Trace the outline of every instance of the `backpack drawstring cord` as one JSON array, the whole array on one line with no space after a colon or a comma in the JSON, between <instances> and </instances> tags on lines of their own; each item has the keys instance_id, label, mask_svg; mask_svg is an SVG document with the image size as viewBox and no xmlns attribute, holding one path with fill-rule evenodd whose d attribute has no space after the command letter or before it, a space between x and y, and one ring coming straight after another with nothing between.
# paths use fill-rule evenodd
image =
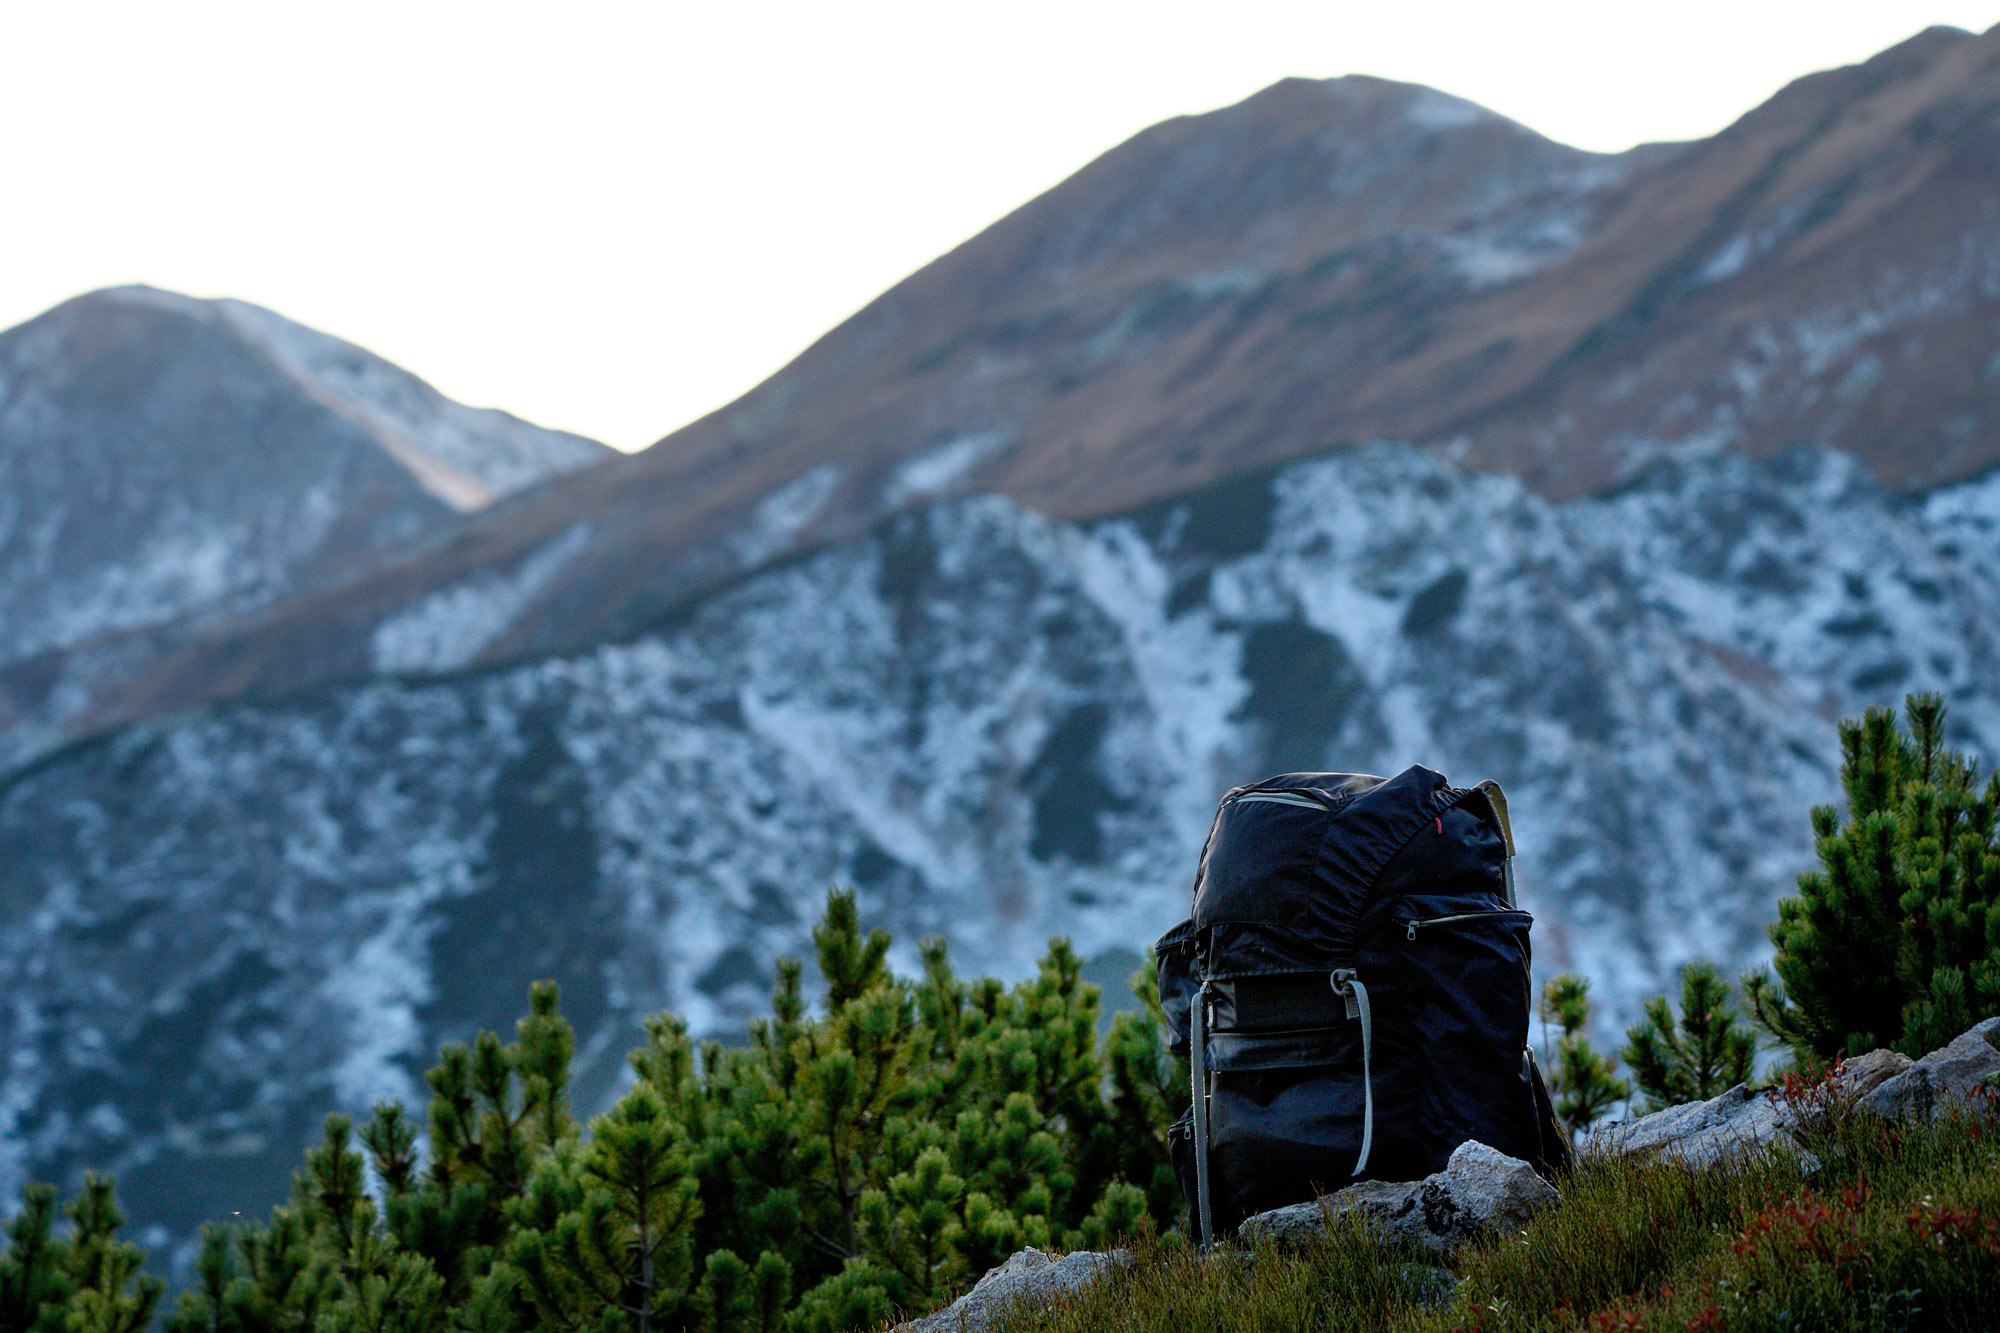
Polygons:
<instances>
[{"instance_id":1,"label":"backpack drawstring cord","mask_svg":"<svg viewBox=\"0 0 2000 1333\"><path fill-rule=\"evenodd\" d=\"M1364 1084L1364 1110L1362 1142L1352 1176L1359 1177L1367 1165L1372 1145L1373 1119L1372 1058L1372 1018L1366 989L1354 969L1341 969L1331 973L1330 982L1332 989L1346 998L1348 1017L1358 1017L1361 1026ZM1202 1157L1198 1155L1197 1166L1202 1165Z\"/></svg>"}]
</instances>

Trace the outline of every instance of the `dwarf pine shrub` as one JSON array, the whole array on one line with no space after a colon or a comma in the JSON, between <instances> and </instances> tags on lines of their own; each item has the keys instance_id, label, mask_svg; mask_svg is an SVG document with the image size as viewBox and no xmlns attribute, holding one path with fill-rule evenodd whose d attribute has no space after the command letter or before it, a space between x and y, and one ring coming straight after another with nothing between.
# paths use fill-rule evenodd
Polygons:
<instances>
[{"instance_id":1,"label":"dwarf pine shrub","mask_svg":"<svg viewBox=\"0 0 2000 1333\"><path fill-rule=\"evenodd\" d=\"M0 1255L0 1330L28 1333L134 1333L149 1326L163 1287L159 1279L141 1274L141 1252L117 1237L124 1221L110 1179L91 1174L78 1195L61 1207L54 1191L45 1185L30 1185L24 1195L23 1206L6 1228L8 1246Z\"/></svg>"},{"instance_id":2,"label":"dwarf pine shrub","mask_svg":"<svg viewBox=\"0 0 2000 1333\"><path fill-rule=\"evenodd\" d=\"M1916 1057L1948 1041L1975 1021L2000 1011L2000 773L1981 777L1971 760L1944 745L1945 706L1936 695L1911 695L1906 702L1907 731L1900 730L1892 710L1876 709L1840 725L1845 813L1826 805L1811 812L1819 867L1799 877L1799 895L1783 900L1769 934L1776 947L1775 974L1745 978L1759 1023L1789 1046L1797 1063L1810 1066L1884 1045Z\"/></svg>"},{"instance_id":3,"label":"dwarf pine shrub","mask_svg":"<svg viewBox=\"0 0 2000 1333\"><path fill-rule=\"evenodd\" d=\"M825 1003L809 1006L798 961L781 962L771 1010L740 1049L693 1041L678 1017L656 1015L631 1060L635 1083L608 1112L579 1127L568 1101L574 1039L552 983L537 984L510 1044L489 1033L445 1049L429 1075L428 1153L406 1108L385 1103L359 1131L338 1115L306 1157L291 1200L261 1226L207 1232L195 1283L166 1324L171 1333L415 1333L591 1330L837 1333L938 1304L1023 1245L1061 1249L1149 1236L1174 1223L1180 1202L1165 1149L1182 1082L1164 1070L1155 1020L1121 1014L1100 1040L1098 998L1067 941L1054 940L1035 977L1017 986L956 978L941 942L925 943L920 978L895 978L887 968L888 935L862 929L853 893L834 892L813 935Z\"/></svg>"},{"instance_id":4,"label":"dwarf pine shrub","mask_svg":"<svg viewBox=\"0 0 2000 1333\"><path fill-rule=\"evenodd\" d=\"M1574 973L1563 973L1546 982L1536 1008L1546 1031L1548 1023L1556 1024L1556 1043L1548 1073L1555 1115L1573 1137L1587 1129L1615 1104L1631 1097L1631 1085L1615 1075L1616 1061L1597 1052L1586 1034L1592 1011L1588 996L1590 981Z\"/></svg>"},{"instance_id":5,"label":"dwarf pine shrub","mask_svg":"<svg viewBox=\"0 0 2000 1333\"><path fill-rule=\"evenodd\" d=\"M1620 1055L1630 1069L1646 1110L1713 1097L1750 1078L1756 1049L1754 1033L1738 1012L1728 986L1712 964L1692 962L1681 970L1680 1014L1677 1019L1666 997L1654 996L1645 1003L1643 1021L1629 1028Z\"/></svg>"}]
</instances>

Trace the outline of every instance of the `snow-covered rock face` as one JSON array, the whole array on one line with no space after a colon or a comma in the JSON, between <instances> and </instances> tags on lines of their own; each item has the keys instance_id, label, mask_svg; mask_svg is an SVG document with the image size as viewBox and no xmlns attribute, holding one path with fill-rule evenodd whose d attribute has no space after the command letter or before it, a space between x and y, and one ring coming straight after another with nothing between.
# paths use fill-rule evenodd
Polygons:
<instances>
[{"instance_id":1,"label":"snow-covered rock face","mask_svg":"<svg viewBox=\"0 0 2000 1333\"><path fill-rule=\"evenodd\" d=\"M16 777L0 799L0 1043L11 1063L0 1100L0 1198L26 1177L108 1168L157 1241L276 1198L319 1114L417 1097L438 1043L512 1022L534 977L558 977L582 1042L585 1102L607 1092L643 1013L669 1007L720 1035L762 1007L778 956L803 953L826 885L852 882L909 967L921 935L945 934L961 969L1021 976L1052 934L1068 934L1086 956L1129 959L1184 913L1194 861L1219 791L1271 771L1326 767L1387 773L1420 761L1462 782L1497 777L1511 795L1540 970L1582 969L1617 1022L1690 958L1754 964L1773 903L1810 858L1808 808L1835 796L1835 718L1925 687L1947 692L1961 743L2000 755L1995 565L2000 477L1911 501L1891 497L1838 455L1712 460L1661 471L1611 497L1553 505L1510 478L1464 474L1416 450L1374 445L1089 524L1060 523L993 496L954 500L892 518L863 538L762 572L641 639L494 672L422 683L374 683L280 706L234 706L121 733ZM450 640L449 605L424 632Z\"/></svg>"}]
</instances>

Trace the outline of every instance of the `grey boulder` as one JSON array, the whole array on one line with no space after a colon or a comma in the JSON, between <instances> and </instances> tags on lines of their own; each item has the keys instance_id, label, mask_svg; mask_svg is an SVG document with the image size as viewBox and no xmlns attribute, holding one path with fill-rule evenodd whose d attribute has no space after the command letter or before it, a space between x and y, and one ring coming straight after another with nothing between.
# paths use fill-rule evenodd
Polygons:
<instances>
[{"instance_id":1,"label":"grey boulder","mask_svg":"<svg viewBox=\"0 0 2000 1333\"><path fill-rule=\"evenodd\" d=\"M1673 1106L1632 1120L1594 1127L1581 1147L1585 1156L1616 1156L1649 1153L1695 1165L1711 1165L1742 1152L1765 1147L1798 1148L1785 1109L1771 1089L1753 1091L1741 1083L1714 1098Z\"/></svg>"},{"instance_id":2,"label":"grey boulder","mask_svg":"<svg viewBox=\"0 0 2000 1333\"><path fill-rule=\"evenodd\" d=\"M1844 1061L1833 1080L1838 1093L1857 1100L1915 1064L1909 1056L1883 1048L1878 1048L1852 1060Z\"/></svg>"},{"instance_id":3,"label":"grey boulder","mask_svg":"<svg viewBox=\"0 0 2000 1333\"><path fill-rule=\"evenodd\" d=\"M1267 1239L1281 1243L1308 1241L1335 1219L1354 1214L1384 1243L1409 1245L1436 1254L1447 1254L1474 1237L1492 1230L1518 1230L1560 1197L1556 1188L1538 1176L1529 1164L1474 1140L1456 1148L1443 1170L1416 1182L1362 1182L1314 1202L1297 1204L1255 1215L1244 1222L1239 1233L1247 1240Z\"/></svg>"},{"instance_id":4,"label":"grey boulder","mask_svg":"<svg viewBox=\"0 0 2000 1333\"><path fill-rule=\"evenodd\" d=\"M1987 1019L1919 1061L1882 1048L1845 1062L1831 1081L1832 1099L1861 1113L1896 1121L1927 1121L1957 1109L1984 1103L2000 1083L2000 1017ZM1630 1121L1595 1126L1582 1144L1584 1155L1654 1154L1696 1165L1708 1165L1744 1151L1770 1147L1790 1148L1812 1161L1794 1131L1795 1115L1774 1089L1751 1090L1740 1084L1712 1099L1670 1107Z\"/></svg>"},{"instance_id":5,"label":"grey boulder","mask_svg":"<svg viewBox=\"0 0 2000 1333\"><path fill-rule=\"evenodd\" d=\"M1985 1105L2000 1077L2000 1016L1981 1022L1945 1046L1930 1053L1880 1082L1857 1100L1856 1110L1890 1120L1926 1122L1960 1110Z\"/></svg>"},{"instance_id":6,"label":"grey boulder","mask_svg":"<svg viewBox=\"0 0 2000 1333\"><path fill-rule=\"evenodd\" d=\"M1003 1311L1019 1304L1031 1304L1072 1294L1108 1273L1124 1268L1132 1260L1128 1250L1078 1251L1057 1258L1032 1247L1016 1252L1001 1265L988 1271L970 1291L949 1306L896 1327L895 1333L984 1333Z\"/></svg>"}]
</instances>

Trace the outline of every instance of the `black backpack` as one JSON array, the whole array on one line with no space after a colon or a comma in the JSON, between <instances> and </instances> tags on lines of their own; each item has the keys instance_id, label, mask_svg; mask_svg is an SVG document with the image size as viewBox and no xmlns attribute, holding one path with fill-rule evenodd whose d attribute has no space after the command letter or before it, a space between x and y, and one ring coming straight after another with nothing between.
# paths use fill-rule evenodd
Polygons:
<instances>
[{"instance_id":1,"label":"black backpack","mask_svg":"<svg viewBox=\"0 0 2000 1333\"><path fill-rule=\"evenodd\" d=\"M1415 766L1394 778L1294 772L1232 790L1222 799L1196 872L1192 916L1155 944L1171 1050L1191 1056L1194 1104L1172 1131L1173 1160L1199 1239L1206 1243L1252 1214L1332 1192L1358 1179L1415 1180L1441 1169L1456 1146L1475 1139L1551 1174L1569 1163L1569 1140L1557 1126L1529 1046L1531 916L1514 904L1510 866L1513 844L1504 795L1494 782L1459 789L1431 770Z\"/></svg>"}]
</instances>

